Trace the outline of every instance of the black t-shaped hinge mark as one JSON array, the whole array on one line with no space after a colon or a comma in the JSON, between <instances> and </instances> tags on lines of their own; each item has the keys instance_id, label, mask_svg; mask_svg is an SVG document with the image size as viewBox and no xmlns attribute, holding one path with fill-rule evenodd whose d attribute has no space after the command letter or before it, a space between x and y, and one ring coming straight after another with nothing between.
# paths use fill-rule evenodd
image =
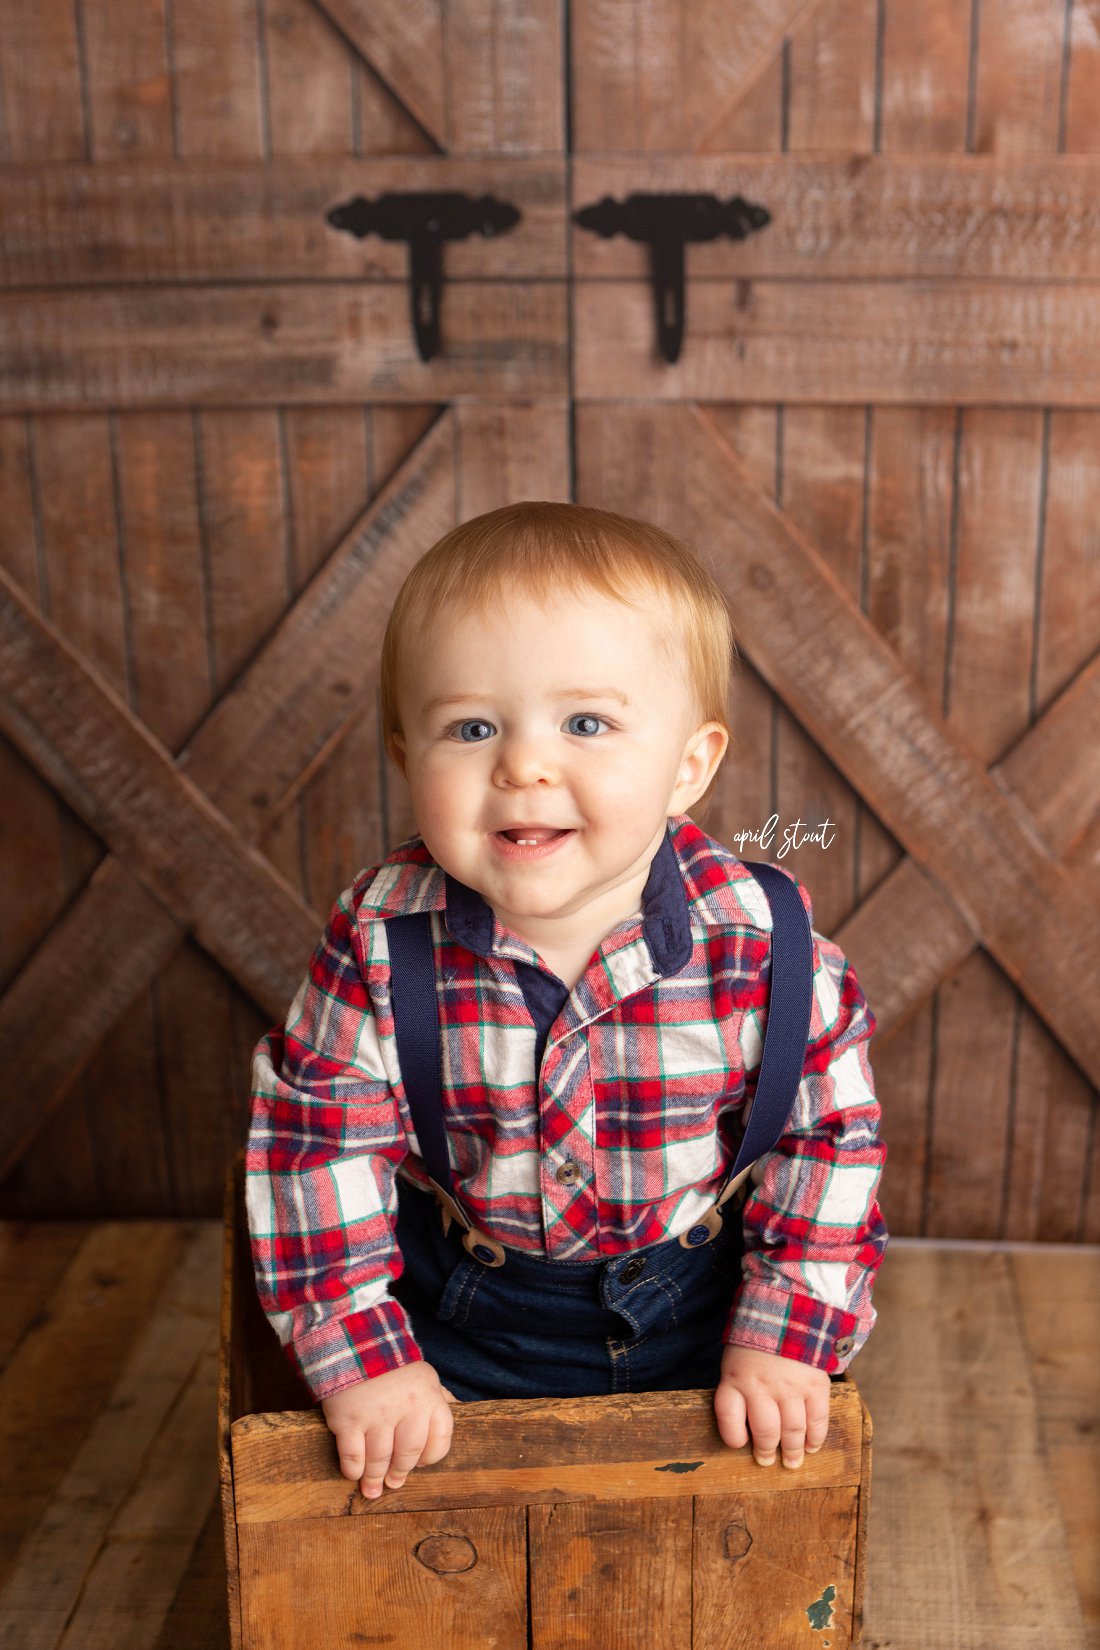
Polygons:
<instances>
[{"instance_id":1,"label":"black t-shaped hinge mark","mask_svg":"<svg viewBox=\"0 0 1100 1650\"><path fill-rule=\"evenodd\" d=\"M684 279L684 251L685 243L709 241L725 235L738 241L772 221L766 208L736 196L724 203L711 194L631 194L621 203L608 196L573 213L575 223L606 238L619 234L648 244L659 348L666 361L676 362L682 348L685 314Z\"/></svg>"},{"instance_id":2,"label":"black t-shaped hinge mark","mask_svg":"<svg viewBox=\"0 0 1100 1650\"><path fill-rule=\"evenodd\" d=\"M463 239L476 232L488 237L515 226L522 214L510 203L485 195L477 199L452 191L385 194L372 202L359 195L327 212L326 222L361 239L372 233L390 241L403 240L408 243L411 316L420 359L427 361L439 353L443 243Z\"/></svg>"}]
</instances>

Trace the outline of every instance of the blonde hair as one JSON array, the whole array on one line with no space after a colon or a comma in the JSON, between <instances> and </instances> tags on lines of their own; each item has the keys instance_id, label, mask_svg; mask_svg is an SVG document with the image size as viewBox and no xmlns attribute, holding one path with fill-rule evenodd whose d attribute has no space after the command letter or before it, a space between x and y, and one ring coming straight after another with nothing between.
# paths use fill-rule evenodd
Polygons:
<instances>
[{"instance_id":1,"label":"blonde hair","mask_svg":"<svg viewBox=\"0 0 1100 1650\"><path fill-rule=\"evenodd\" d=\"M398 662L414 637L425 632L445 609L485 611L521 591L525 598L549 602L563 592L582 596L591 590L642 610L654 602L667 622L660 644L695 698L701 723L717 721L732 739L729 717L730 676L738 656L734 629L723 593L693 548L656 526L614 512L568 502L522 501L479 515L450 530L419 559L404 580L388 618L381 650L381 733L386 752L395 760L392 739L402 731L397 702ZM715 786L717 773L691 812L702 817Z\"/></svg>"}]
</instances>

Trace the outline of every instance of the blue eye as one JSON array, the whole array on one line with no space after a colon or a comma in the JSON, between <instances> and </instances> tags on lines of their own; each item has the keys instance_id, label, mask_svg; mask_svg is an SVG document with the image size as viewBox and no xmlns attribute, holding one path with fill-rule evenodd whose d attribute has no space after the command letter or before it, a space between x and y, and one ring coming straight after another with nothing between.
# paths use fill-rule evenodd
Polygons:
<instances>
[{"instance_id":1,"label":"blue eye","mask_svg":"<svg viewBox=\"0 0 1100 1650\"><path fill-rule=\"evenodd\" d=\"M484 742L484 738L467 737L466 730L472 728L492 729L493 725L480 718L471 718L452 725L447 731L448 737L456 733L461 742L474 743ZM567 723L580 722L609 725L605 719L593 713L574 713L567 719ZM583 730L582 737L589 737L598 729L593 728Z\"/></svg>"},{"instance_id":2,"label":"blue eye","mask_svg":"<svg viewBox=\"0 0 1100 1650\"><path fill-rule=\"evenodd\" d=\"M481 719L475 719L466 720L455 725L460 737L465 742L484 742L476 739L466 740L464 730L470 727L490 727L491 725Z\"/></svg>"},{"instance_id":3,"label":"blue eye","mask_svg":"<svg viewBox=\"0 0 1100 1650\"><path fill-rule=\"evenodd\" d=\"M604 722L604 719L592 713L577 713L568 719L570 721L584 721L592 723L597 723Z\"/></svg>"}]
</instances>

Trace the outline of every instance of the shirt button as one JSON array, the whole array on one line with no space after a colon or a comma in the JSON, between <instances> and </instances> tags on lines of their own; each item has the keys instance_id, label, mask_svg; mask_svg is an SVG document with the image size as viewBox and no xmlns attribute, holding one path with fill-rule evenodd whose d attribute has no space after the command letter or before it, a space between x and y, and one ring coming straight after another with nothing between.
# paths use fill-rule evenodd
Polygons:
<instances>
[{"instance_id":1,"label":"shirt button","mask_svg":"<svg viewBox=\"0 0 1100 1650\"><path fill-rule=\"evenodd\" d=\"M640 1275L645 1268L645 1260L641 1257L636 1257L627 1262L620 1274L620 1281L626 1283L630 1282Z\"/></svg>"},{"instance_id":2,"label":"shirt button","mask_svg":"<svg viewBox=\"0 0 1100 1650\"><path fill-rule=\"evenodd\" d=\"M834 1342L833 1351L837 1356L842 1358L847 1356L852 1351L855 1344L855 1336L848 1335L839 1338Z\"/></svg>"},{"instance_id":3,"label":"shirt button","mask_svg":"<svg viewBox=\"0 0 1100 1650\"><path fill-rule=\"evenodd\" d=\"M556 1178L559 1183L568 1184L574 1183L581 1178L581 1171L577 1164L571 1161L567 1161L556 1170Z\"/></svg>"}]
</instances>

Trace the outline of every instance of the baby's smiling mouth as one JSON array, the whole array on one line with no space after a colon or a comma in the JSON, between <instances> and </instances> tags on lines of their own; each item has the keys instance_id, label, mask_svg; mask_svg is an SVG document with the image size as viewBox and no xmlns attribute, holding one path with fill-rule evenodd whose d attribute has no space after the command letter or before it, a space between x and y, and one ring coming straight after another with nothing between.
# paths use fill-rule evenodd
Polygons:
<instances>
[{"instance_id":1,"label":"baby's smiling mouth","mask_svg":"<svg viewBox=\"0 0 1100 1650\"><path fill-rule=\"evenodd\" d=\"M568 833L570 828L562 828L547 826L517 826L499 830L494 834L518 844L539 845Z\"/></svg>"}]
</instances>

